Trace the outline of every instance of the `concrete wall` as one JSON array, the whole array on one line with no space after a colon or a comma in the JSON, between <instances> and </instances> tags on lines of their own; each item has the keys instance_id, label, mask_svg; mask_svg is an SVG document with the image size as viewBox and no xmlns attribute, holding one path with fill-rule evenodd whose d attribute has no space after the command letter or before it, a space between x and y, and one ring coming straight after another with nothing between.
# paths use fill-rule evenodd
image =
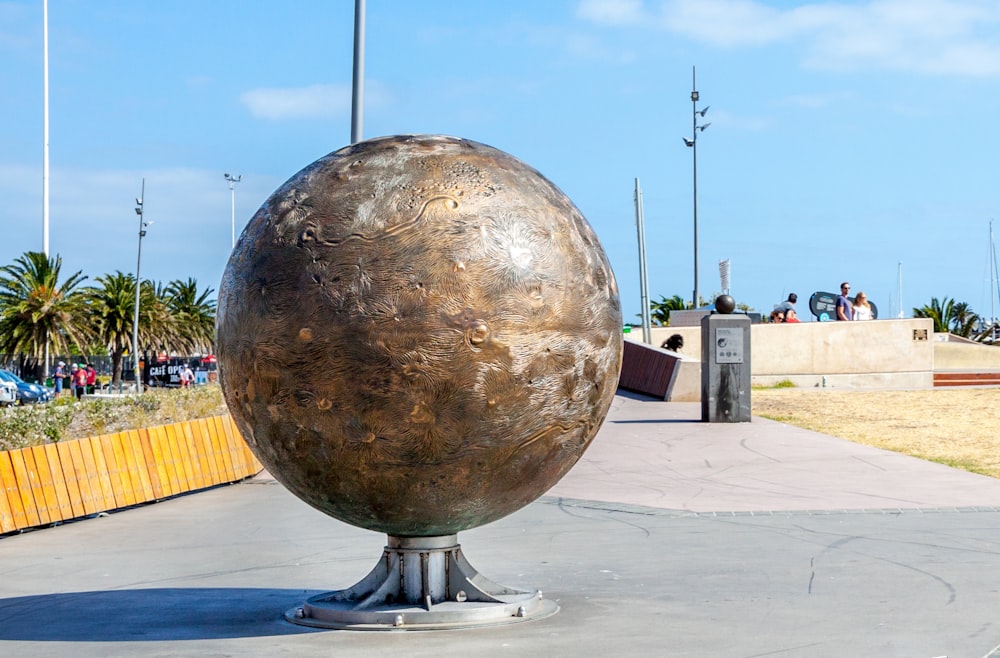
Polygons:
<instances>
[{"instance_id":1,"label":"concrete wall","mask_svg":"<svg viewBox=\"0 0 1000 658\"><path fill-rule=\"evenodd\" d=\"M1000 372L1000 346L986 345L968 342L948 341L948 334L935 334L934 351L934 370L938 372Z\"/></svg>"},{"instance_id":2,"label":"concrete wall","mask_svg":"<svg viewBox=\"0 0 1000 658\"><path fill-rule=\"evenodd\" d=\"M933 373L935 366L935 345L932 320L926 319L902 319L865 322L814 322L794 324L756 324L751 327L752 379L754 385L771 385L783 380L789 380L800 387L863 388L929 388L933 386ZM700 363L701 327L666 327L652 329L653 344L658 346L672 334L677 333L683 336L685 344L679 353ZM678 376L671 399L679 401L689 387L690 365L685 363ZM632 333L629 339L641 341L641 334ZM700 399L700 382L696 389Z\"/></svg>"}]
</instances>

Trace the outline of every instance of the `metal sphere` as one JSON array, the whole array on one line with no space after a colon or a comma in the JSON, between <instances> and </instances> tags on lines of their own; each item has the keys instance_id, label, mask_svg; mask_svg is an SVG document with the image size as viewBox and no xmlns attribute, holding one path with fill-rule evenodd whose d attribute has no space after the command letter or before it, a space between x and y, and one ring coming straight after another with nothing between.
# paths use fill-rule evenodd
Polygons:
<instances>
[{"instance_id":1,"label":"metal sphere","mask_svg":"<svg viewBox=\"0 0 1000 658\"><path fill-rule=\"evenodd\" d=\"M577 461L605 419L616 389L622 359L621 310L614 274L592 229L568 198L535 170L501 151L472 141L442 136L396 136L365 141L337 151L303 169L274 193L249 222L228 263L219 291L217 338L220 378L227 404L246 441L272 474L300 498L338 520L397 536L448 535L501 518L532 501L557 482Z\"/></svg>"},{"instance_id":2,"label":"metal sphere","mask_svg":"<svg viewBox=\"0 0 1000 658\"><path fill-rule=\"evenodd\" d=\"M733 313L736 307L736 303L733 297L729 295L724 294L717 297L715 301L715 307L718 312L722 314L729 314Z\"/></svg>"}]
</instances>

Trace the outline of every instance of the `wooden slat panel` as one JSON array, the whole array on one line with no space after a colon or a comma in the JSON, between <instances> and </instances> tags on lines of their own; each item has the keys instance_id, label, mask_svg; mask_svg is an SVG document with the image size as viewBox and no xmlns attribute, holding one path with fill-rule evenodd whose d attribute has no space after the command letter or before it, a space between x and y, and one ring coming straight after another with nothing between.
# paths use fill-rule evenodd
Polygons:
<instances>
[{"instance_id":1,"label":"wooden slat panel","mask_svg":"<svg viewBox=\"0 0 1000 658\"><path fill-rule=\"evenodd\" d=\"M190 426L195 438L196 443L198 443L202 452L205 456L207 462L211 485L221 484L224 480L224 464L217 453L213 444L212 437L207 431L207 426L197 422L191 422Z\"/></svg>"},{"instance_id":2,"label":"wooden slat panel","mask_svg":"<svg viewBox=\"0 0 1000 658\"><path fill-rule=\"evenodd\" d=\"M207 419L207 422L214 432L219 435L227 446L231 461L233 466L234 476L237 480L244 478L249 474L249 469L244 456L243 445L242 440L237 440L233 435L231 431L227 431L228 425L224 423L222 416L217 416Z\"/></svg>"},{"instance_id":3,"label":"wooden slat panel","mask_svg":"<svg viewBox=\"0 0 1000 658\"><path fill-rule=\"evenodd\" d=\"M126 505L130 506L137 503L135 487L131 476L129 463L126 457L127 434L123 433L113 433L111 442L112 448L119 467L119 480L126 499Z\"/></svg>"},{"instance_id":4,"label":"wooden slat panel","mask_svg":"<svg viewBox=\"0 0 1000 658\"><path fill-rule=\"evenodd\" d=\"M171 425L175 438L175 444L178 450L179 458L184 470L185 478L188 484L188 491L196 490L200 488L193 463L192 462L193 458L189 448L186 434L184 430L185 423L179 422Z\"/></svg>"},{"instance_id":5,"label":"wooden slat panel","mask_svg":"<svg viewBox=\"0 0 1000 658\"><path fill-rule=\"evenodd\" d=\"M76 441L62 441L54 444L60 465L59 469L62 475L62 481L65 488L70 508L68 515L64 512L64 519L81 517L85 515L82 499L76 472L73 463L70 447Z\"/></svg>"},{"instance_id":6,"label":"wooden slat panel","mask_svg":"<svg viewBox=\"0 0 1000 658\"><path fill-rule=\"evenodd\" d=\"M74 512L68 489L67 477L63 470L57 443L49 443L42 446L48 461L48 468L51 474L55 494L58 506L60 520L68 520L77 516Z\"/></svg>"},{"instance_id":7,"label":"wooden slat panel","mask_svg":"<svg viewBox=\"0 0 1000 658\"><path fill-rule=\"evenodd\" d=\"M37 504L33 483L37 478L34 472L34 465L31 451L26 449L11 451L10 455L16 481L16 486L18 490L28 527L36 526L48 523L48 516L44 508L44 500L39 491Z\"/></svg>"},{"instance_id":8,"label":"wooden slat panel","mask_svg":"<svg viewBox=\"0 0 1000 658\"><path fill-rule=\"evenodd\" d=\"M127 507L126 488L122 484L122 473L116 457L112 434L106 434L94 438L95 461L103 460L103 465L107 478L106 482L111 488L111 494L110 498L106 496L106 502L110 505L110 509ZM101 467L100 462L97 467ZM97 456L100 451L100 457Z\"/></svg>"},{"instance_id":9,"label":"wooden slat panel","mask_svg":"<svg viewBox=\"0 0 1000 658\"><path fill-rule=\"evenodd\" d=\"M264 470L264 466L253 452L248 443L242 435L232 416L227 414L223 418L228 431L243 445L245 454L251 467L251 473L256 474Z\"/></svg>"},{"instance_id":10,"label":"wooden slat panel","mask_svg":"<svg viewBox=\"0 0 1000 658\"><path fill-rule=\"evenodd\" d=\"M94 498L95 511L100 512L116 508L116 504L110 471L105 459L101 437L92 437L81 440L81 448L86 466L92 494Z\"/></svg>"},{"instance_id":11,"label":"wooden slat panel","mask_svg":"<svg viewBox=\"0 0 1000 658\"><path fill-rule=\"evenodd\" d=\"M179 438L183 436L183 442L186 447L193 473L195 486L199 489L205 488L212 485L207 475L207 462L194 437L190 421L178 424Z\"/></svg>"},{"instance_id":12,"label":"wooden slat panel","mask_svg":"<svg viewBox=\"0 0 1000 658\"><path fill-rule=\"evenodd\" d=\"M138 431L130 430L122 433L123 442L127 447L127 455L131 455L132 460L129 465L136 496L137 502L147 502L155 499L142 445L139 439Z\"/></svg>"},{"instance_id":13,"label":"wooden slat panel","mask_svg":"<svg viewBox=\"0 0 1000 658\"><path fill-rule=\"evenodd\" d=\"M97 510L91 490L91 484L84 460L82 442L77 440L60 442L60 446L65 446L69 453L72 467L79 492L82 509L81 515L95 514ZM66 468L64 463L64 473Z\"/></svg>"},{"instance_id":14,"label":"wooden slat panel","mask_svg":"<svg viewBox=\"0 0 1000 658\"><path fill-rule=\"evenodd\" d=\"M164 496L170 496L179 493L179 487L175 471L171 462L169 448L166 444L166 438L161 427L154 427L147 430L153 452L157 462L157 470Z\"/></svg>"},{"instance_id":15,"label":"wooden slat panel","mask_svg":"<svg viewBox=\"0 0 1000 658\"><path fill-rule=\"evenodd\" d=\"M10 532L28 527L9 452L0 452L0 493L0 532Z\"/></svg>"},{"instance_id":16,"label":"wooden slat panel","mask_svg":"<svg viewBox=\"0 0 1000 658\"><path fill-rule=\"evenodd\" d=\"M170 480L170 472L167 465L166 458L163 453L162 439L155 428L146 428L140 432L144 432L149 445L149 452L152 454L146 459L152 459L151 468L151 473L155 465L156 478L159 482L161 493L161 497L168 497L174 494L175 490Z\"/></svg>"},{"instance_id":17,"label":"wooden slat panel","mask_svg":"<svg viewBox=\"0 0 1000 658\"><path fill-rule=\"evenodd\" d=\"M165 425L163 430L167 438L166 442L173 462L177 477L180 492L187 492L191 490L191 486L189 482L178 443L176 431L173 425Z\"/></svg>"},{"instance_id":18,"label":"wooden slat panel","mask_svg":"<svg viewBox=\"0 0 1000 658\"><path fill-rule=\"evenodd\" d=\"M173 452L171 448L168 435L164 426L158 426L150 430L152 437L156 435L162 460L167 472L169 484L170 482L171 495L176 495L184 491L181 485L180 475Z\"/></svg>"},{"instance_id":19,"label":"wooden slat panel","mask_svg":"<svg viewBox=\"0 0 1000 658\"><path fill-rule=\"evenodd\" d=\"M130 496L131 504L142 502L141 495L141 486L136 469L136 460L129 441L127 432L121 432L111 435L116 458L119 462L121 483Z\"/></svg>"},{"instance_id":20,"label":"wooden slat panel","mask_svg":"<svg viewBox=\"0 0 1000 658\"><path fill-rule=\"evenodd\" d=\"M237 479L233 468L232 459L224 436L220 436L213 426L210 426L206 419L199 419L197 422L202 425L212 438L213 448L217 450L217 454L221 455L224 466L223 482L231 482Z\"/></svg>"},{"instance_id":21,"label":"wooden slat panel","mask_svg":"<svg viewBox=\"0 0 1000 658\"><path fill-rule=\"evenodd\" d=\"M55 523L63 520L48 459L44 446L38 445L24 449L31 452L31 459L34 464L35 478L32 486L38 485L35 495L36 504L41 508L43 506L50 523Z\"/></svg>"},{"instance_id":22,"label":"wooden slat panel","mask_svg":"<svg viewBox=\"0 0 1000 658\"><path fill-rule=\"evenodd\" d=\"M234 446L242 465L242 477L249 477L260 472L263 468L241 435L237 430L229 414L215 418L218 424Z\"/></svg>"},{"instance_id":23,"label":"wooden slat panel","mask_svg":"<svg viewBox=\"0 0 1000 658\"><path fill-rule=\"evenodd\" d=\"M230 415L170 425L38 446L0 453L0 533L77 518L166 496L245 478L259 472L263 467L243 440Z\"/></svg>"},{"instance_id":24,"label":"wooden slat panel","mask_svg":"<svg viewBox=\"0 0 1000 658\"><path fill-rule=\"evenodd\" d=\"M146 470L152 491L153 499L161 499L166 495L163 483L166 479L166 472L158 460L147 428L137 429L137 435L146 466Z\"/></svg>"},{"instance_id":25,"label":"wooden slat panel","mask_svg":"<svg viewBox=\"0 0 1000 658\"><path fill-rule=\"evenodd\" d=\"M218 436L224 452L228 457L229 464L231 465L233 478L240 479L242 470L240 456L235 453L235 445L231 440L231 436L226 433L224 427L217 422L218 416L205 419L206 425L208 429L213 435Z\"/></svg>"}]
</instances>

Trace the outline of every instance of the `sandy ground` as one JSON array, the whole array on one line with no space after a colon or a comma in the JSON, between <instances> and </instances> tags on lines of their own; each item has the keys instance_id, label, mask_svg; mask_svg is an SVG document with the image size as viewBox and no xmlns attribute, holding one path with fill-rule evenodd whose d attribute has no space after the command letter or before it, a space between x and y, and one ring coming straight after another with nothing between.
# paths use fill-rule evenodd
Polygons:
<instances>
[{"instance_id":1,"label":"sandy ground","mask_svg":"<svg viewBox=\"0 0 1000 658\"><path fill-rule=\"evenodd\" d=\"M857 442L911 455L994 477L1000 477L1000 388L949 388L908 391L844 391L792 389L755 389L752 393L753 414Z\"/></svg>"}]
</instances>

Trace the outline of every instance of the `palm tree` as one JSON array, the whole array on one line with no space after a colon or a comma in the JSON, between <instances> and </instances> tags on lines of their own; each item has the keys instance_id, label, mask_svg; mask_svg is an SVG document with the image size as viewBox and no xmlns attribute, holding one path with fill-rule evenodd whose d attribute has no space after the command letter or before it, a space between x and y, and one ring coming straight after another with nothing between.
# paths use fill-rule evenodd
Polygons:
<instances>
[{"instance_id":1,"label":"palm tree","mask_svg":"<svg viewBox=\"0 0 1000 658\"><path fill-rule=\"evenodd\" d=\"M187 346L187 353L211 353L214 341L216 301L210 297L215 290L207 288L199 294L196 279L190 278L186 281L176 280L169 283L167 287L168 299L168 306L179 324L179 332Z\"/></svg>"},{"instance_id":2,"label":"palm tree","mask_svg":"<svg viewBox=\"0 0 1000 658\"><path fill-rule=\"evenodd\" d=\"M121 381L123 357L126 351L131 352L131 342L135 302L135 276L118 271L114 274L97 277L96 282L100 285L91 287L85 291L87 303L92 313L94 338L105 346L112 359L112 387L118 387Z\"/></svg>"},{"instance_id":3,"label":"palm tree","mask_svg":"<svg viewBox=\"0 0 1000 658\"><path fill-rule=\"evenodd\" d=\"M180 331L180 321L171 311L168 290L162 284L144 280L141 285L140 296L139 343L143 352L186 352L187 346Z\"/></svg>"},{"instance_id":4,"label":"palm tree","mask_svg":"<svg viewBox=\"0 0 1000 658\"><path fill-rule=\"evenodd\" d=\"M669 299L661 295L660 301L654 301L650 303L651 315L651 320L661 326L669 326L669 319L671 310L684 310L686 306L684 299L679 295L676 294Z\"/></svg>"},{"instance_id":5,"label":"palm tree","mask_svg":"<svg viewBox=\"0 0 1000 658\"><path fill-rule=\"evenodd\" d=\"M971 335L975 327L980 321L978 314L974 313L967 303L963 302L957 302L953 308L953 312L952 333L966 338Z\"/></svg>"},{"instance_id":6,"label":"palm tree","mask_svg":"<svg viewBox=\"0 0 1000 658\"><path fill-rule=\"evenodd\" d=\"M929 318L933 320L935 332L945 333L949 332L967 338L972 332L974 327L979 321L979 316L973 312L967 303L963 302L956 303L952 298L944 298L940 301L935 296L929 305L913 309L913 316L920 318Z\"/></svg>"},{"instance_id":7,"label":"palm tree","mask_svg":"<svg viewBox=\"0 0 1000 658\"><path fill-rule=\"evenodd\" d=\"M19 353L34 364L36 372L50 354L68 353L71 344L82 352L87 344L88 329L82 297L75 288L87 278L79 270L60 283L61 263L60 256L50 257L40 252L26 252L11 264L0 268L0 351L10 354Z\"/></svg>"}]
</instances>

